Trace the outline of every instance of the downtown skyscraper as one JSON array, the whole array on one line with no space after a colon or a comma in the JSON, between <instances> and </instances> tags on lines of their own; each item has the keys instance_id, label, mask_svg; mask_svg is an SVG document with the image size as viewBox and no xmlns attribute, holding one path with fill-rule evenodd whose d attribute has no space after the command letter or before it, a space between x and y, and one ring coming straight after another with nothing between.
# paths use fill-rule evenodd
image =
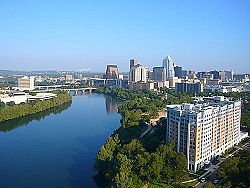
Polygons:
<instances>
[{"instance_id":1,"label":"downtown skyscraper","mask_svg":"<svg viewBox=\"0 0 250 188\"><path fill-rule=\"evenodd\" d=\"M174 62L169 55L163 60L163 62L162 67L166 68L166 77L167 79L172 78L175 76L175 72L174 70L175 64Z\"/></svg>"}]
</instances>

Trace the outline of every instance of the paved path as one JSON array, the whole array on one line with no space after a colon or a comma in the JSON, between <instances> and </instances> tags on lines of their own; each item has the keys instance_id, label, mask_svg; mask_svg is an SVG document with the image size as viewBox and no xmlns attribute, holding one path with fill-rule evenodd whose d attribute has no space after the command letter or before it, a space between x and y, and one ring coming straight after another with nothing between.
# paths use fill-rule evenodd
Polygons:
<instances>
[{"instance_id":1,"label":"paved path","mask_svg":"<svg viewBox=\"0 0 250 188\"><path fill-rule=\"evenodd\" d=\"M150 125L148 125L148 128L141 134L140 138L141 138L145 135L151 130L152 126Z\"/></svg>"}]
</instances>

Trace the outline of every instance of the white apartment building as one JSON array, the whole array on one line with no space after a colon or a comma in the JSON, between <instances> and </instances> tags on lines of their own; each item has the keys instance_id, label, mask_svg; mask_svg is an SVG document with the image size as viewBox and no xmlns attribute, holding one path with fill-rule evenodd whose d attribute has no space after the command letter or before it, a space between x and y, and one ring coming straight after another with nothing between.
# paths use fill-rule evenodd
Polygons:
<instances>
[{"instance_id":1,"label":"white apartment building","mask_svg":"<svg viewBox=\"0 0 250 188\"><path fill-rule=\"evenodd\" d=\"M34 76L30 76L30 77L25 76L23 77L18 79L18 87L20 91L28 90L31 91L29 90L34 90L35 88L35 78Z\"/></svg>"},{"instance_id":2,"label":"white apartment building","mask_svg":"<svg viewBox=\"0 0 250 188\"><path fill-rule=\"evenodd\" d=\"M139 64L134 65L136 66L131 67L130 72L130 81L133 82L146 82L148 77L148 68L145 67Z\"/></svg>"},{"instance_id":3,"label":"white apartment building","mask_svg":"<svg viewBox=\"0 0 250 188\"><path fill-rule=\"evenodd\" d=\"M241 101L230 101L222 96L217 97L212 97L200 98L194 101L194 104L170 105L167 106L167 132L166 137L167 141L175 141L177 152L183 152L187 156L188 164L188 169L195 172L209 162L214 158L240 142L240 128L241 106Z\"/></svg>"}]
</instances>

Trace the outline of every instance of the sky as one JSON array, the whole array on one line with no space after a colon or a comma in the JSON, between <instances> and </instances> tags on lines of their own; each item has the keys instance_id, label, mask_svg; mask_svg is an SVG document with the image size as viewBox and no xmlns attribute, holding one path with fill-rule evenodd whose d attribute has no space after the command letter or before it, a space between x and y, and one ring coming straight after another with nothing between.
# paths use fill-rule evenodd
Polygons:
<instances>
[{"instance_id":1,"label":"sky","mask_svg":"<svg viewBox=\"0 0 250 188\"><path fill-rule=\"evenodd\" d=\"M124 0L26 0L0 0L0 69L19 70L73 70L78 71L86 69L93 71L105 71L106 64L117 64L120 71L129 71L129 60L134 58L147 67L161 66L164 58L169 55L175 60L176 64L186 69L191 69L196 71L221 69L230 70L240 73L250 73L250 0Z\"/></svg>"}]
</instances>

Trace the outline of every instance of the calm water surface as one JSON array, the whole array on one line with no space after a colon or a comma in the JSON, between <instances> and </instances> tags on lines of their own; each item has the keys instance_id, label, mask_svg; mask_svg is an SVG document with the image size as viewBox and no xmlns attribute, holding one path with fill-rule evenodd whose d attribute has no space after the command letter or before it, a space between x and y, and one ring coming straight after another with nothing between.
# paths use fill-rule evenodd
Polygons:
<instances>
[{"instance_id":1,"label":"calm water surface","mask_svg":"<svg viewBox=\"0 0 250 188\"><path fill-rule=\"evenodd\" d=\"M92 187L96 187L95 183L92 177L95 173L93 169L94 160L99 149L104 142L119 125L120 116L117 112L117 107L118 103L113 99L104 95L94 94L88 95L74 96L71 106L69 105L53 112L47 112L47 114L40 114L40 117L29 117L25 118L20 121L16 121L9 123L11 125L0 124L0 152L0 187L7 188L40 188Z\"/></svg>"}]
</instances>

